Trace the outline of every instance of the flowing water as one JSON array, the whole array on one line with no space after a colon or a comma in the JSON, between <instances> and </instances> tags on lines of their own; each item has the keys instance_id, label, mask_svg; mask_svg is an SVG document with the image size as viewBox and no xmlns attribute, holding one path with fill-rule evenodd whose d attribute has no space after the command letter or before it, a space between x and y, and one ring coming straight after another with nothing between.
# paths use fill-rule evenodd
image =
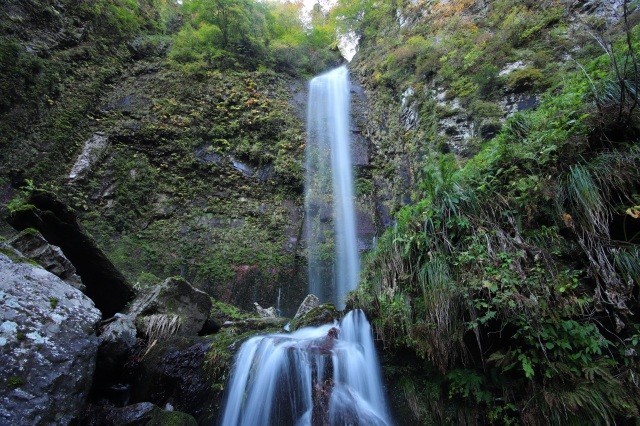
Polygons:
<instances>
[{"instance_id":1,"label":"flowing water","mask_svg":"<svg viewBox=\"0 0 640 426\"><path fill-rule=\"evenodd\" d=\"M243 344L237 356L229 388L222 426L291 425L329 424L334 425L390 425L378 367L378 363L370 326L361 310L348 312L341 322L313 328L305 328L290 334L277 334L253 337Z\"/></svg>"},{"instance_id":2,"label":"flowing water","mask_svg":"<svg viewBox=\"0 0 640 426\"><path fill-rule=\"evenodd\" d=\"M391 424L384 395L371 327L362 310L348 312L341 321L314 328L305 328L292 333L253 337L244 343L237 354L226 393L226 403L222 421L222 426L305 425L362 425L383 426ZM349 130L349 81L347 67L341 67L313 79L310 84L308 118L306 204L307 237L309 249L309 277L311 292L319 296L323 302L330 301L343 310L346 293L356 287L358 281L359 265L354 215Z\"/></svg>"},{"instance_id":3,"label":"flowing water","mask_svg":"<svg viewBox=\"0 0 640 426\"><path fill-rule=\"evenodd\" d=\"M318 296L322 302L331 302L340 309L344 309L344 300L347 293L356 287L359 277L359 255L357 245L353 193L352 164L350 146L350 88L348 72L346 65L314 78L310 83L307 116L305 223L308 252L308 275L310 292Z\"/></svg>"}]
</instances>

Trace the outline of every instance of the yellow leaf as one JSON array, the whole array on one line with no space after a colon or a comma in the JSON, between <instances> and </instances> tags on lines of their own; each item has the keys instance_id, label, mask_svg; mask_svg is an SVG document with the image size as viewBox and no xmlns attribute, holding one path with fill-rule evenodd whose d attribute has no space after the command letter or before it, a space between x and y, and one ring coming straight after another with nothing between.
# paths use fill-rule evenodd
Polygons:
<instances>
[{"instance_id":1,"label":"yellow leaf","mask_svg":"<svg viewBox=\"0 0 640 426\"><path fill-rule=\"evenodd\" d=\"M626 211L626 213L635 219L640 219L640 206L635 206L628 208Z\"/></svg>"}]
</instances>

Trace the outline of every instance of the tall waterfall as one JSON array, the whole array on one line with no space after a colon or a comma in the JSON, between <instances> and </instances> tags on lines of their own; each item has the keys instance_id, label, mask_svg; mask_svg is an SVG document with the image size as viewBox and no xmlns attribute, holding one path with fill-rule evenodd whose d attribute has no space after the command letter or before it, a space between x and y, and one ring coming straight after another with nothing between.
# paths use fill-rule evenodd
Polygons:
<instances>
[{"instance_id":1,"label":"tall waterfall","mask_svg":"<svg viewBox=\"0 0 640 426\"><path fill-rule=\"evenodd\" d=\"M290 334L276 334L254 337L243 343L236 357L226 393L226 403L222 421L222 426L287 425L361 425L384 426L391 424L383 390L371 327L362 311L356 310L347 314L341 321L314 328L305 328ZM359 265L355 227L349 135L349 88L347 67L342 67L312 79L310 86L308 117L306 218L309 249L309 277L312 291L326 301L332 301L342 310L346 293L358 284Z\"/></svg>"},{"instance_id":2,"label":"tall waterfall","mask_svg":"<svg viewBox=\"0 0 640 426\"><path fill-rule=\"evenodd\" d=\"M308 252L308 275L310 292L317 295L324 302L330 302L343 310L345 295L356 287L359 277L359 257L356 236L356 223L353 202L353 185L350 143L350 96L348 71L346 65L314 78L310 83L307 118L305 223Z\"/></svg>"}]
</instances>

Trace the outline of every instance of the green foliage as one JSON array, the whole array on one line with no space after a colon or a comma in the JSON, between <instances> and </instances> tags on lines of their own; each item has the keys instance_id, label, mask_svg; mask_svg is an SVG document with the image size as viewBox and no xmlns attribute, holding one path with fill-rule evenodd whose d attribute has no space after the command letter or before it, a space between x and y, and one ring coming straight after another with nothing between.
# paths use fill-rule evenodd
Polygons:
<instances>
[{"instance_id":1,"label":"green foliage","mask_svg":"<svg viewBox=\"0 0 640 426\"><path fill-rule=\"evenodd\" d=\"M176 35L170 58L177 63L192 67L225 69L234 68L256 69L260 66L266 66L295 75L310 73L314 74L328 67L329 63L337 61L337 52L331 47L335 45L335 31L329 21L316 16L310 28L305 28L299 17L301 5L295 3L257 2L253 0L188 0L183 3L183 13L187 22Z\"/></svg>"},{"instance_id":2,"label":"green foliage","mask_svg":"<svg viewBox=\"0 0 640 426\"><path fill-rule=\"evenodd\" d=\"M602 73L604 56L582 66L579 72L563 74L564 83L546 92L538 109L516 114L506 121L497 137L483 145L477 155L466 161L425 146L419 172L419 188L413 192L413 203L396 211L396 225L382 236L373 252L365 259L361 285L353 296L355 305L367 308L379 337L391 351L416 354L427 366L429 384L440 388L433 399L415 402L438 423L463 423L469 418L512 424L540 418L555 424L592 422L609 424L634 418L640 406L634 378L639 369L626 356L635 353L638 338L632 298L639 282L637 235L629 231L636 228L637 183L640 179L637 147L639 118L631 89L618 90L601 82L610 80L616 71ZM431 69L433 82L447 86L447 97L455 96L477 121L499 119L502 113L492 100L492 91L504 84L508 90L539 91L553 83L547 76L548 51L534 59L534 65L512 72L502 81L497 77L499 66L516 58L496 57L503 54L485 34L484 42L469 47L456 30L439 40L450 48L440 51L440 64ZM488 15L518 49L538 42L538 35L558 23L558 7L537 17L532 8L506 0L497 2ZM374 79L379 71L390 87L405 87L382 61L370 70ZM393 66L401 66L396 42L377 46L393 54ZM447 113L425 102L421 114ZM428 31L443 36L433 15ZM463 26L461 17L456 24L473 35L473 25ZM433 128L424 126L422 135L435 135ZM420 120L431 127L430 116ZM466 70L478 70L480 75L461 72ZM377 52L366 52L375 57L384 57ZM402 144L412 140L405 133Z\"/></svg>"},{"instance_id":3,"label":"green foliage","mask_svg":"<svg viewBox=\"0 0 640 426\"><path fill-rule=\"evenodd\" d=\"M59 301L58 299L54 297L50 297L49 299L49 303L52 310L56 310L55 309L58 305Z\"/></svg>"}]
</instances>

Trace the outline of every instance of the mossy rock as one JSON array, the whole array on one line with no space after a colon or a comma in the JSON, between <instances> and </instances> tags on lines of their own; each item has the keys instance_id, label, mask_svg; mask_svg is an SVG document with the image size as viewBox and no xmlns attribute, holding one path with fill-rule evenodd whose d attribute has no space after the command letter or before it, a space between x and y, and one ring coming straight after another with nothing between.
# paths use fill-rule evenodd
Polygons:
<instances>
[{"instance_id":1,"label":"mossy rock","mask_svg":"<svg viewBox=\"0 0 640 426\"><path fill-rule=\"evenodd\" d=\"M198 423L196 421L191 415L185 413L174 411L155 411L151 419L147 424L147 426L197 426Z\"/></svg>"},{"instance_id":2,"label":"mossy rock","mask_svg":"<svg viewBox=\"0 0 640 426\"><path fill-rule=\"evenodd\" d=\"M333 304L323 304L313 309L304 315L297 319L292 320L290 324L290 330L295 331L301 328L313 326L318 326L332 322L336 320L339 320L342 315Z\"/></svg>"}]
</instances>

